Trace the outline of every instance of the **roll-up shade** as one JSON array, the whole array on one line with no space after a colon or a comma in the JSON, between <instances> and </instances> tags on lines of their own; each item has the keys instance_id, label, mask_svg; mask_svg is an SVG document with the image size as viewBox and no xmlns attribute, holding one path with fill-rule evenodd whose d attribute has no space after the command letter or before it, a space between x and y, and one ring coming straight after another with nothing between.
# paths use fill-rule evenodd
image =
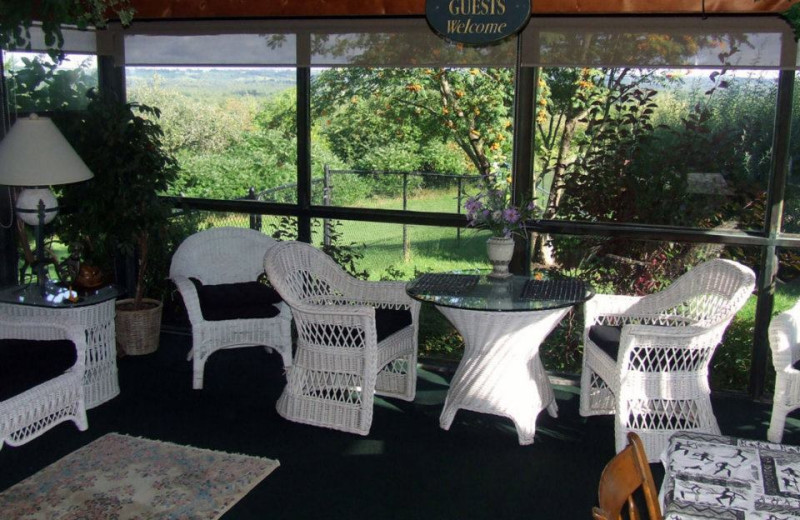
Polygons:
<instances>
[{"instance_id":1,"label":"roll-up shade","mask_svg":"<svg viewBox=\"0 0 800 520\"><path fill-rule=\"evenodd\" d=\"M277 29L277 24L240 21L236 23L201 21L197 22L169 22L137 23L124 30L125 64L132 66L180 66L185 65L202 66L294 66L296 62L296 36L285 29Z\"/></svg>"},{"instance_id":2,"label":"roll-up shade","mask_svg":"<svg viewBox=\"0 0 800 520\"><path fill-rule=\"evenodd\" d=\"M516 39L511 38L493 46L475 47L453 44L434 34L423 19L363 20L311 20L146 22L135 24L124 30L125 64L131 66L305 66L322 67L345 66L380 67L458 66L481 67L510 67L515 65Z\"/></svg>"},{"instance_id":3,"label":"roll-up shade","mask_svg":"<svg viewBox=\"0 0 800 520\"><path fill-rule=\"evenodd\" d=\"M95 30L91 29L84 30L80 30L76 28L62 27L61 31L64 39L63 52L67 54L95 54L97 49L96 45ZM46 52L49 47L45 44L44 33L39 25L35 25L30 28L30 51L39 52ZM29 49L13 47L7 50L18 51L26 51Z\"/></svg>"},{"instance_id":4,"label":"roll-up shade","mask_svg":"<svg viewBox=\"0 0 800 520\"><path fill-rule=\"evenodd\" d=\"M608 67L711 68L762 69L793 69L797 67L797 48L790 27L777 17L764 17L636 17L532 18L522 36L521 64L529 66Z\"/></svg>"},{"instance_id":5,"label":"roll-up shade","mask_svg":"<svg viewBox=\"0 0 800 520\"><path fill-rule=\"evenodd\" d=\"M423 19L410 19L384 20L345 20L310 31L311 43L310 65L316 67L339 66L406 67L428 66L432 67L451 66L476 67L511 67L515 66L516 38L510 38L491 46L474 47L451 43L436 35Z\"/></svg>"}]
</instances>

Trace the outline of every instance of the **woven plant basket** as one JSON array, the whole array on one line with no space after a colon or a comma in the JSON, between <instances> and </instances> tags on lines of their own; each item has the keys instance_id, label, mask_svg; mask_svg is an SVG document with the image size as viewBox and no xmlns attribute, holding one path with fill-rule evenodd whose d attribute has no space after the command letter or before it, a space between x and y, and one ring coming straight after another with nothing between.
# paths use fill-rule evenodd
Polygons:
<instances>
[{"instance_id":1,"label":"woven plant basket","mask_svg":"<svg viewBox=\"0 0 800 520\"><path fill-rule=\"evenodd\" d=\"M141 310L119 310L133 303L134 299L125 299L117 301L115 322L117 346L123 352L128 355L141 355L153 353L157 350L159 342L160 327L163 305L161 301L145 298L141 301L146 304L152 304L152 306Z\"/></svg>"}]
</instances>

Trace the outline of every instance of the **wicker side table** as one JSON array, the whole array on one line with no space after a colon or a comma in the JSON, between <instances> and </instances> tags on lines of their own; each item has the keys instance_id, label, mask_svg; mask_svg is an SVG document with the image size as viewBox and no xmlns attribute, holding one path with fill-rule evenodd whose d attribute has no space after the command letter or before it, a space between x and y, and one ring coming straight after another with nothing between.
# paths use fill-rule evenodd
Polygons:
<instances>
[{"instance_id":1,"label":"wicker side table","mask_svg":"<svg viewBox=\"0 0 800 520\"><path fill-rule=\"evenodd\" d=\"M66 290L53 284L46 284L44 295L37 285L14 286L0 290L0 314L44 323L75 324L85 329L87 342L84 382L85 403L87 409L93 408L117 396L120 392L116 360L115 325L115 302L118 292L113 286L108 286L80 296L77 302L72 302L66 299Z\"/></svg>"}]
</instances>

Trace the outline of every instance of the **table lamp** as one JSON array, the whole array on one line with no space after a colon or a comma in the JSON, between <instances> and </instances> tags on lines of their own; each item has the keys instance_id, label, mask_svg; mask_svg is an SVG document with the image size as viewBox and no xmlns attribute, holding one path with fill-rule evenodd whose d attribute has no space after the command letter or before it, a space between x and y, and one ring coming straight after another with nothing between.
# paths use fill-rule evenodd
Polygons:
<instances>
[{"instance_id":1,"label":"table lamp","mask_svg":"<svg viewBox=\"0 0 800 520\"><path fill-rule=\"evenodd\" d=\"M20 186L26 188L18 195L15 207L18 218L27 224L36 227L36 269L38 282L43 292L46 278L44 258L43 227L54 219L58 211L58 202L48 186L81 182L92 178L93 174L49 118L33 115L26 118L19 118L0 143L0 184L11 186Z\"/></svg>"}]
</instances>

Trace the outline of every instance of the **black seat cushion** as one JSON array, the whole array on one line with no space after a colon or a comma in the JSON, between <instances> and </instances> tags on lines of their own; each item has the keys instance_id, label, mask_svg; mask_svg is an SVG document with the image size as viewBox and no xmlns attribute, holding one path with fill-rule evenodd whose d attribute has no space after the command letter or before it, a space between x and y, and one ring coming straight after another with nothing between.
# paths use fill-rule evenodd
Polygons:
<instances>
[{"instance_id":1,"label":"black seat cushion","mask_svg":"<svg viewBox=\"0 0 800 520\"><path fill-rule=\"evenodd\" d=\"M667 370L678 370L690 368L699 362L699 358L693 355L693 351L686 349L672 349L668 356L666 350L662 356L654 355L650 357L641 358L636 355L632 361L632 369L648 372L658 370L658 366L664 367L665 362ZM617 361L622 330L622 326L600 325L590 327L588 336L590 340L613 359Z\"/></svg>"},{"instance_id":2,"label":"black seat cushion","mask_svg":"<svg viewBox=\"0 0 800 520\"><path fill-rule=\"evenodd\" d=\"M412 316L410 311L403 309L398 309L376 308L375 313L377 340L379 342L387 338L391 335L412 324Z\"/></svg>"},{"instance_id":3,"label":"black seat cushion","mask_svg":"<svg viewBox=\"0 0 800 520\"><path fill-rule=\"evenodd\" d=\"M210 321L221 321L237 319L259 319L275 317L281 312L275 305L283 300L273 288L256 281L227 284L206 285L196 278L190 278L197 290L202 314L204 319Z\"/></svg>"},{"instance_id":4,"label":"black seat cushion","mask_svg":"<svg viewBox=\"0 0 800 520\"><path fill-rule=\"evenodd\" d=\"M364 345L364 331L355 329L349 326L339 325L320 324L316 330L317 341L332 347L347 348ZM376 340L380 342L404 328L412 324L411 311L400 309L375 308Z\"/></svg>"},{"instance_id":5,"label":"black seat cushion","mask_svg":"<svg viewBox=\"0 0 800 520\"><path fill-rule=\"evenodd\" d=\"M588 336L590 340L613 359L617 360L622 328L622 326L600 325L592 325L589 330Z\"/></svg>"},{"instance_id":6,"label":"black seat cushion","mask_svg":"<svg viewBox=\"0 0 800 520\"><path fill-rule=\"evenodd\" d=\"M53 340L45 341L10 339L1 339L0 344L0 401L4 401L36 386L57 377L73 366L77 359L76 349L74 343L68 340Z\"/></svg>"}]
</instances>

